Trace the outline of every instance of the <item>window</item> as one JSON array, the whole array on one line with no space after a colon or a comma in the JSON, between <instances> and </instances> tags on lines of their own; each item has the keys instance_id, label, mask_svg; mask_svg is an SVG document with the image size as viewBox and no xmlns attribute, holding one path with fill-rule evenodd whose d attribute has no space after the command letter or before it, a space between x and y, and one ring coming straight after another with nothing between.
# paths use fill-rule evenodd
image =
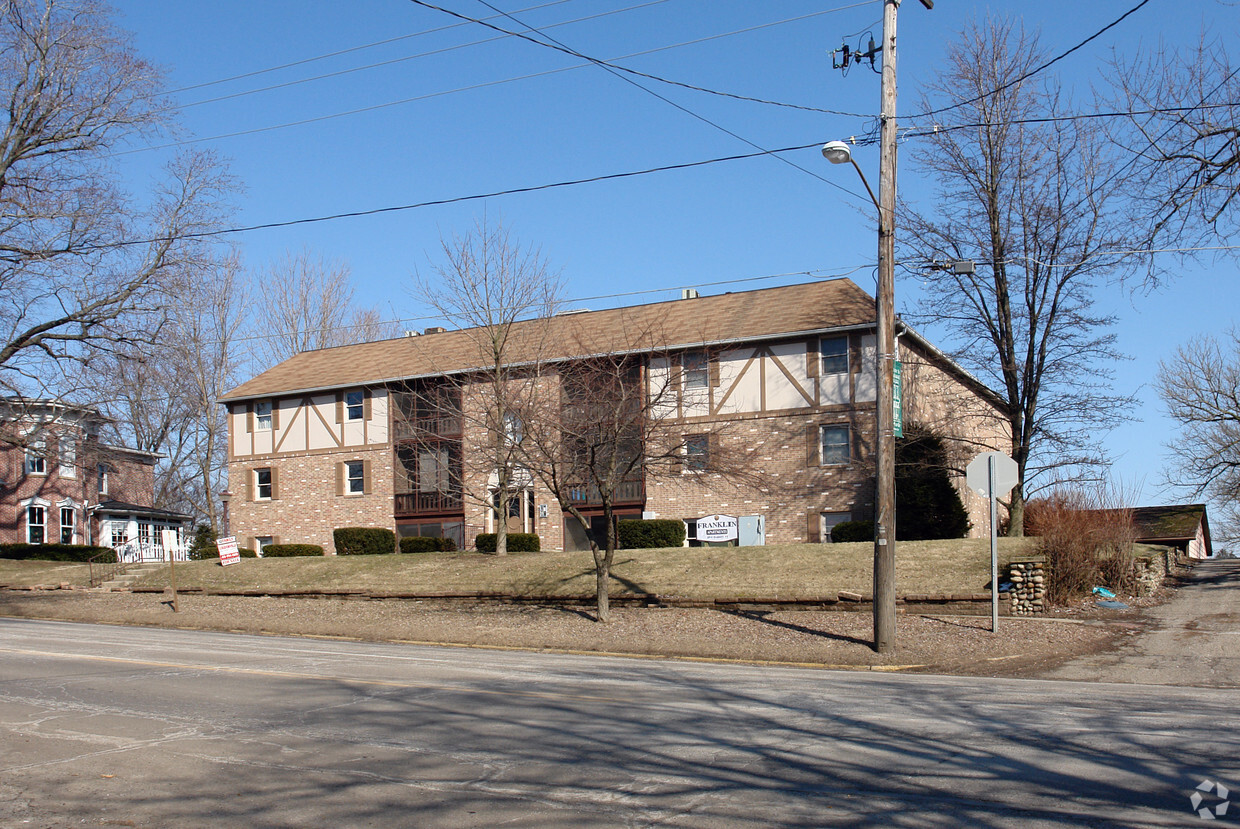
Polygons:
<instances>
[{"instance_id":1,"label":"window","mask_svg":"<svg viewBox=\"0 0 1240 829\"><path fill-rule=\"evenodd\" d=\"M835 337L821 340L820 349L823 375L847 374L849 369L848 362L848 337Z\"/></svg>"},{"instance_id":2,"label":"window","mask_svg":"<svg viewBox=\"0 0 1240 829\"><path fill-rule=\"evenodd\" d=\"M822 523L821 526L821 537L824 542L831 542L834 540L831 536L832 529L837 525L851 520L851 513L847 512L825 512L821 514Z\"/></svg>"},{"instance_id":3,"label":"window","mask_svg":"<svg viewBox=\"0 0 1240 829\"><path fill-rule=\"evenodd\" d=\"M685 452L684 469L689 472L702 472L707 470L709 466L709 435L702 434L685 436L684 447Z\"/></svg>"},{"instance_id":4,"label":"window","mask_svg":"<svg viewBox=\"0 0 1240 829\"><path fill-rule=\"evenodd\" d=\"M821 426L821 465L847 464L850 460L850 434L848 426Z\"/></svg>"},{"instance_id":5,"label":"window","mask_svg":"<svg viewBox=\"0 0 1240 829\"><path fill-rule=\"evenodd\" d=\"M521 419L516 413L506 413L503 418L504 424L504 436L508 444L513 445L518 445L524 440L524 427Z\"/></svg>"},{"instance_id":6,"label":"window","mask_svg":"<svg viewBox=\"0 0 1240 829\"><path fill-rule=\"evenodd\" d=\"M254 404L255 426L256 430L271 430L273 424L272 405L272 401L259 401Z\"/></svg>"},{"instance_id":7,"label":"window","mask_svg":"<svg viewBox=\"0 0 1240 829\"><path fill-rule=\"evenodd\" d=\"M111 525L111 547L118 548L125 545L128 541L128 525L127 521L113 521Z\"/></svg>"},{"instance_id":8,"label":"window","mask_svg":"<svg viewBox=\"0 0 1240 829\"><path fill-rule=\"evenodd\" d=\"M273 545L275 542L274 536L256 536L254 540L256 549L255 552L258 557L263 557L263 548Z\"/></svg>"},{"instance_id":9,"label":"window","mask_svg":"<svg viewBox=\"0 0 1240 829\"><path fill-rule=\"evenodd\" d=\"M349 494L362 494L365 490L365 465L363 461L350 461L345 463L346 485L345 491Z\"/></svg>"},{"instance_id":10,"label":"window","mask_svg":"<svg viewBox=\"0 0 1240 829\"><path fill-rule=\"evenodd\" d=\"M64 478L72 478L76 477L76 444L72 437L64 435L60 438L59 447L59 475Z\"/></svg>"},{"instance_id":11,"label":"window","mask_svg":"<svg viewBox=\"0 0 1240 829\"><path fill-rule=\"evenodd\" d=\"M363 391L359 390L345 393L345 401L346 419L349 421L358 421L364 419L364 405L365 395Z\"/></svg>"},{"instance_id":12,"label":"window","mask_svg":"<svg viewBox=\"0 0 1240 829\"><path fill-rule=\"evenodd\" d=\"M46 475L45 442L40 439L31 443L27 448L25 454L25 470L27 474L36 475Z\"/></svg>"},{"instance_id":13,"label":"window","mask_svg":"<svg viewBox=\"0 0 1240 829\"><path fill-rule=\"evenodd\" d=\"M701 352L687 352L682 356L683 385L686 390L693 389L706 389L709 385L709 365L706 355Z\"/></svg>"},{"instance_id":14,"label":"window","mask_svg":"<svg viewBox=\"0 0 1240 829\"><path fill-rule=\"evenodd\" d=\"M101 495L108 495L108 466L105 464L98 464L97 469L97 475L98 493Z\"/></svg>"},{"instance_id":15,"label":"window","mask_svg":"<svg viewBox=\"0 0 1240 829\"><path fill-rule=\"evenodd\" d=\"M31 505L27 509L27 542L31 544L44 544L46 539L45 532L46 513L44 507Z\"/></svg>"},{"instance_id":16,"label":"window","mask_svg":"<svg viewBox=\"0 0 1240 829\"><path fill-rule=\"evenodd\" d=\"M273 497L272 468L259 468L254 470L255 500L271 500Z\"/></svg>"},{"instance_id":17,"label":"window","mask_svg":"<svg viewBox=\"0 0 1240 829\"><path fill-rule=\"evenodd\" d=\"M62 507L60 510L60 544L73 544L75 517L73 507Z\"/></svg>"}]
</instances>

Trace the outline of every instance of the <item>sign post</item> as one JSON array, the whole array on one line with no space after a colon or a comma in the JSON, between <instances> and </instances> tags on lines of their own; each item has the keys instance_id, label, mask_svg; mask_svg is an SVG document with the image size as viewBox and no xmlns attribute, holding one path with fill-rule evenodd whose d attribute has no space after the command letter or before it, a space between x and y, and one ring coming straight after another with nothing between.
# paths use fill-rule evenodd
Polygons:
<instances>
[{"instance_id":1,"label":"sign post","mask_svg":"<svg viewBox=\"0 0 1240 829\"><path fill-rule=\"evenodd\" d=\"M174 562L180 547L176 530L164 529L161 532L161 540L164 551L168 558L169 566L169 575L171 594L171 606L174 613L179 612L179 608L175 576Z\"/></svg>"},{"instance_id":2,"label":"sign post","mask_svg":"<svg viewBox=\"0 0 1240 829\"><path fill-rule=\"evenodd\" d=\"M975 458L966 468L966 481L968 486L980 495L989 498L992 611L992 632L997 632L999 591L997 559L997 510L996 499L1005 495L1014 487L1018 480L1019 469L1014 460L1001 452L986 452Z\"/></svg>"}]
</instances>

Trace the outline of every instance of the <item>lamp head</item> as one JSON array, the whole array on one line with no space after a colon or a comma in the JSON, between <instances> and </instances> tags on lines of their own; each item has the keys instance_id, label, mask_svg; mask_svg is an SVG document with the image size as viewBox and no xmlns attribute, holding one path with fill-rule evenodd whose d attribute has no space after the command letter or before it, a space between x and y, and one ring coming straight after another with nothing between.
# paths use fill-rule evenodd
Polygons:
<instances>
[{"instance_id":1,"label":"lamp head","mask_svg":"<svg viewBox=\"0 0 1240 829\"><path fill-rule=\"evenodd\" d=\"M841 164L851 161L851 151L849 146L843 141L832 141L823 145L821 151L824 158L834 164Z\"/></svg>"}]
</instances>

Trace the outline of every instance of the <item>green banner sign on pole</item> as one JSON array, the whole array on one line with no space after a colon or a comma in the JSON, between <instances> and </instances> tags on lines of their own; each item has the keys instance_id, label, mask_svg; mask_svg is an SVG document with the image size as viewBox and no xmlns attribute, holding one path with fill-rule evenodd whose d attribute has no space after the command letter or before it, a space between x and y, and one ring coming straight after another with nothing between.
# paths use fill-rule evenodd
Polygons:
<instances>
[{"instance_id":1,"label":"green banner sign on pole","mask_svg":"<svg viewBox=\"0 0 1240 829\"><path fill-rule=\"evenodd\" d=\"M899 360L893 362L893 433L895 438L903 438L902 409L902 364Z\"/></svg>"}]
</instances>

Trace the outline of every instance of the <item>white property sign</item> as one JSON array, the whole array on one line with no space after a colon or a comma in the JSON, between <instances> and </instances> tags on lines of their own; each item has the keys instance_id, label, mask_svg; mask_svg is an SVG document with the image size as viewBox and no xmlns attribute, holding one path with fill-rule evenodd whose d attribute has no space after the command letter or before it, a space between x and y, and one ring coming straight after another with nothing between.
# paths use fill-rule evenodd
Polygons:
<instances>
[{"instance_id":1,"label":"white property sign","mask_svg":"<svg viewBox=\"0 0 1240 829\"><path fill-rule=\"evenodd\" d=\"M697 540L701 542L720 542L738 539L739 531L739 520L736 516L720 515L711 515L696 519L696 532Z\"/></svg>"},{"instance_id":2,"label":"white property sign","mask_svg":"<svg viewBox=\"0 0 1240 829\"><path fill-rule=\"evenodd\" d=\"M235 537L219 538L216 543L219 552L220 560L222 566L239 563L240 559L238 545Z\"/></svg>"}]
</instances>

